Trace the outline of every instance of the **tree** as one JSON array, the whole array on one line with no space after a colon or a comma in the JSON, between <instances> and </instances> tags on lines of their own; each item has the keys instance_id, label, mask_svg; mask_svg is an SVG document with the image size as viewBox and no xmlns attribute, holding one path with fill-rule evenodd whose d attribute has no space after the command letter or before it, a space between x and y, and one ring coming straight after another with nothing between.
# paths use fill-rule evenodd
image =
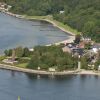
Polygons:
<instances>
[{"instance_id":1,"label":"tree","mask_svg":"<svg viewBox=\"0 0 100 100\"><path fill-rule=\"evenodd\" d=\"M11 10L13 13L24 14L34 16L40 15L39 16L49 15L53 15L53 18L58 21L63 22L61 23L66 24L77 30L81 32L84 32L86 36L91 36L95 41L100 42L100 35L97 34L100 26L100 20L99 22L100 16L100 0L0 0L2 2L4 2L12 6ZM60 11L64 11L64 13L63 14L59 14ZM99 32L100 34L100 31Z\"/></svg>"},{"instance_id":2,"label":"tree","mask_svg":"<svg viewBox=\"0 0 100 100\"><path fill-rule=\"evenodd\" d=\"M87 43L86 45L85 43L85 49L89 50L91 47L91 43Z\"/></svg>"},{"instance_id":3,"label":"tree","mask_svg":"<svg viewBox=\"0 0 100 100\"><path fill-rule=\"evenodd\" d=\"M5 50L4 52L7 57L9 54L9 50Z\"/></svg>"},{"instance_id":4,"label":"tree","mask_svg":"<svg viewBox=\"0 0 100 100\"><path fill-rule=\"evenodd\" d=\"M22 47L17 47L15 50L17 58L18 57L23 57L24 51Z\"/></svg>"},{"instance_id":5,"label":"tree","mask_svg":"<svg viewBox=\"0 0 100 100\"><path fill-rule=\"evenodd\" d=\"M79 34L75 36L75 40L74 43L79 44L81 39L81 34L80 36Z\"/></svg>"},{"instance_id":6,"label":"tree","mask_svg":"<svg viewBox=\"0 0 100 100\"><path fill-rule=\"evenodd\" d=\"M91 21L89 21L85 23L83 29L83 33L85 33L87 35L91 35L92 31L93 30L95 26L95 22Z\"/></svg>"},{"instance_id":7,"label":"tree","mask_svg":"<svg viewBox=\"0 0 100 100\"><path fill-rule=\"evenodd\" d=\"M39 60L37 56L33 56L29 62L30 63L26 66L29 68L33 69L37 69L39 65Z\"/></svg>"},{"instance_id":8,"label":"tree","mask_svg":"<svg viewBox=\"0 0 100 100\"><path fill-rule=\"evenodd\" d=\"M54 46L44 46L46 47L42 46L36 46L34 49L33 56L30 61L28 65L28 68L37 69L39 66L42 70L43 69L47 70L48 68L56 66L58 69L58 70L71 69L76 67L76 65L77 59L72 58L71 54L67 53L64 53L62 50L62 46L58 46L52 45Z\"/></svg>"},{"instance_id":9,"label":"tree","mask_svg":"<svg viewBox=\"0 0 100 100\"><path fill-rule=\"evenodd\" d=\"M81 57L81 68L84 69L88 69L88 63L87 59L89 59L85 56L83 57Z\"/></svg>"},{"instance_id":10,"label":"tree","mask_svg":"<svg viewBox=\"0 0 100 100\"><path fill-rule=\"evenodd\" d=\"M23 56L26 57L30 56L30 52L28 48L26 46L23 50Z\"/></svg>"},{"instance_id":11,"label":"tree","mask_svg":"<svg viewBox=\"0 0 100 100\"><path fill-rule=\"evenodd\" d=\"M4 52L6 56L12 56L12 49L8 49L10 50L5 50Z\"/></svg>"}]
</instances>

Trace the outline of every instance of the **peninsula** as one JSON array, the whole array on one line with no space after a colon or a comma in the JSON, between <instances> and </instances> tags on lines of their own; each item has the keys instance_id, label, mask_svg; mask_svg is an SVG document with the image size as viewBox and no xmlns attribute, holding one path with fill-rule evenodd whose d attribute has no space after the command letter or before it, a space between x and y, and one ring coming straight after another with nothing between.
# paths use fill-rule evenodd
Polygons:
<instances>
[{"instance_id":1,"label":"peninsula","mask_svg":"<svg viewBox=\"0 0 100 100\"><path fill-rule=\"evenodd\" d=\"M1 3L0 6L1 11L12 16L14 16L18 18L24 18L30 20L35 20L33 19L46 21L51 23L55 26L59 28L63 31L68 33L72 35L69 40L67 40L60 42L53 44L55 45L39 46L34 47L36 48L31 48L34 50L30 52L28 48L17 47L16 49L5 50L5 55L7 59L3 59L3 63L8 62L9 62L9 56L11 60L15 62L15 65L23 67L27 67L33 69L54 70L60 71L71 70L75 70L81 66L82 68L83 69L99 70L100 64L99 62L100 58L99 52L100 47L99 40L99 35L98 25L98 21L95 21L95 24L91 21L92 17L86 24L84 20L83 25L82 22L81 22L78 24L74 25L74 21L70 21L71 17L70 14L72 14L68 11L65 10L71 9L68 4L68 9L67 9L62 6L63 10L60 7L56 6L60 9L58 11L54 11L54 13L51 9L50 13L48 8L43 14L43 11L41 9L40 12L36 8L37 13L35 12L35 8L30 9L32 10L30 14L27 8L27 15L24 11L22 12L18 11L20 10L16 10L18 5L13 6L14 3L15 5L15 2L10 2L5 1L5 3ZM14 56L15 56L14 60L11 59L13 55L13 51L15 52ZM66 15L66 14L69 16L67 20ZM20 15L19 14L24 14L24 16ZM70 26L74 27L72 28L68 26ZM92 34L90 38L90 33ZM71 11L73 14L75 13ZM18 13L18 14L14 14L14 13ZM75 33L77 34L75 37ZM39 5L38 3L35 4ZM10 4L11 6L7 5ZM53 2L54 4L56 3L54 2ZM77 9L74 10L77 11ZM63 19L63 20L61 19L62 17ZM90 51L91 53L91 54L89 53ZM49 60L46 59L50 58L49 59ZM82 3L81 1L80 4ZM78 31L75 30L77 29ZM82 32L77 32L80 31ZM97 42L99 43L94 43ZM87 56L88 54L88 58ZM16 62L17 60L17 64ZM81 61L81 65L80 64Z\"/></svg>"}]
</instances>

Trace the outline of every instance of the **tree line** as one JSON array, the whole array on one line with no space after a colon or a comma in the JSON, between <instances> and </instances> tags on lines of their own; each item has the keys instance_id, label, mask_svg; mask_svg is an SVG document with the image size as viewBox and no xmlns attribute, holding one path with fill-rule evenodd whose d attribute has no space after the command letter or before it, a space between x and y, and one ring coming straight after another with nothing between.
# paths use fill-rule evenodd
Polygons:
<instances>
[{"instance_id":1,"label":"tree line","mask_svg":"<svg viewBox=\"0 0 100 100\"><path fill-rule=\"evenodd\" d=\"M12 5L12 7L11 11L15 13L21 14L34 15L44 16L45 15L53 15L53 18L65 24L65 25L67 24L73 28L74 28L81 32L86 36L93 37L91 38L97 42L100 42L100 11L100 0L0 0L1 1L6 2L8 4ZM63 11L65 12L61 14L58 12Z\"/></svg>"}]
</instances>

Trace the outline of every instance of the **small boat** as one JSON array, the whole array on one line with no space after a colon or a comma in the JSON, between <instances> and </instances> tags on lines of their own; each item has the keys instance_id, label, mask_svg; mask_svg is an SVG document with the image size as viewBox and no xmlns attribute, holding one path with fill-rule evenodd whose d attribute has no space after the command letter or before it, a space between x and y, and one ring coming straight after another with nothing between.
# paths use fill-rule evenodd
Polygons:
<instances>
[{"instance_id":1,"label":"small boat","mask_svg":"<svg viewBox=\"0 0 100 100\"><path fill-rule=\"evenodd\" d=\"M18 100L21 100L20 97L21 96L18 96Z\"/></svg>"}]
</instances>

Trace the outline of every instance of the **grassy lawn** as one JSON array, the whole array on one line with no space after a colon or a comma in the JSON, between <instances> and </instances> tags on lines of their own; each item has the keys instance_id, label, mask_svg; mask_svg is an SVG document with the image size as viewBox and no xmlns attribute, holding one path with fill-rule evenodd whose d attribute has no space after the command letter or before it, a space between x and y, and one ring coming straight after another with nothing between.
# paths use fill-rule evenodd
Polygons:
<instances>
[{"instance_id":1,"label":"grassy lawn","mask_svg":"<svg viewBox=\"0 0 100 100\"><path fill-rule=\"evenodd\" d=\"M66 24L65 26L63 23L56 20L54 20L52 16L25 16L26 19L30 19L43 20L48 20L49 22L53 22L54 23L59 27L65 29L65 30L75 34L80 34L80 32L79 32L75 29L72 28Z\"/></svg>"},{"instance_id":2,"label":"grassy lawn","mask_svg":"<svg viewBox=\"0 0 100 100\"><path fill-rule=\"evenodd\" d=\"M7 57L3 56L0 56L0 62L2 62L2 60L3 60Z\"/></svg>"},{"instance_id":3,"label":"grassy lawn","mask_svg":"<svg viewBox=\"0 0 100 100\"><path fill-rule=\"evenodd\" d=\"M15 65L18 67L25 68L27 67L27 63L23 63Z\"/></svg>"}]
</instances>

